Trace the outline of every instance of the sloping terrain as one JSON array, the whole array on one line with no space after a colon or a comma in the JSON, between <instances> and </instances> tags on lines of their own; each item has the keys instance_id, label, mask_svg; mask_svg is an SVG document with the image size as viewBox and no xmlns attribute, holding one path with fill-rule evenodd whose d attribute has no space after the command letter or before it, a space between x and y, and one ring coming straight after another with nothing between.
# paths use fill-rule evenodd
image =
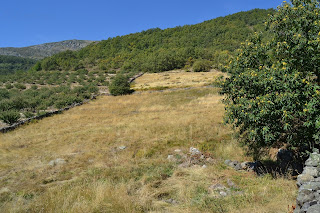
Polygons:
<instances>
[{"instance_id":1,"label":"sloping terrain","mask_svg":"<svg viewBox=\"0 0 320 213\"><path fill-rule=\"evenodd\" d=\"M46 57L51 56L60 52L68 50L80 50L80 49L85 47L94 41L82 40L67 40L65 41L47 43L36 45L21 48L9 47L0 48L0 55L18 56L19 57L35 59L41 59Z\"/></svg>"},{"instance_id":2,"label":"sloping terrain","mask_svg":"<svg viewBox=\"0 0 320 213\"><path fill-rule=\"evenodd\" d=\"M0 75L11 74L16 72L17 71L26 71L36 64L36 60L32 59L25 58L13 56L0 55Z\"/></svg>"},{"instance_id":3,"label":"sloping terrain","mask_svg":"<svg viewBox=\"0 0 320 213\"><path fill-rule=\"evenodd\" d=\"M209 65L213 65L219 67L226 62L235 50L239 48L242 42L246 40L251 33L264 30L264 23L269 14L275 13L273 9L266 10L260 9L256 9L245 12L241 12L223 17L221 17L193 25L188 25L165 29L164 30L157 28L123 36L119 36L102 41L96 44L91 45L76 52L64 52L45 59L41 63L41 70L70 70L83 68L99 70L100 71L113 72L121 70L127 72L157 72L183 68L185 66L190 67L198 60L202 60Z\"/></svg>"},{"instance_id":4,"label":"sloping terrain","mask_svg":"<svg viewBox=\"0 0 320 213\"><path fill-rule=\"evenodd\" d=\"M295 201L296 191L295 181L280 178L275 180L269 176L257 177L254 173L243 171L236 171L224 165L224 159L243 160L251 160L245 156L244 151L233 138L233 131L222 123L224 108L217 88L184 88L173 91L147 91L121 97L101 96L96 100L61 114L28 125L6 134L0 134L0 212L271 212L286 212ZM168 160L168 154L179 158L188 153L190 147L195 147L213 158L205 167L198 166L182 167L179 162ZM235 193L224 197L215 195L209 188L214 184L227 185L231 180L235 185L232 189ZM176 80L171 74L167 73L171 79ZM151 84L152 78L147 76Z\"/></svg>"}]
</instances>

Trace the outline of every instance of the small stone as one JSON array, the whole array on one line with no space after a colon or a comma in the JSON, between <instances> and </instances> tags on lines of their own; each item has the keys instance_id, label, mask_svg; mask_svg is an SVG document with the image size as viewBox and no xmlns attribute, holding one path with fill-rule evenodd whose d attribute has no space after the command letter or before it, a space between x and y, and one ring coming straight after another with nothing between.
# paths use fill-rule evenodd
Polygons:
<instances>
[{"instance_id":1,"label":"small stone","mask_svg":"<svg viewBox=\"0 0 320 213\"><path fill-rule=\"evenodd\" d=\"M318 168L306 166L303 171L303 174L308 174L314 177L318 177L320 174L320 172Z\"/></svg>"},{"instance_id":2,"label":"small stone","mask_svg":"<svg viewBox=\"0 0 320 213\"><path fill-rule=\"evenodd\" d=\"M316 204L318 205L314 205L308 208L307 213L319 213L320 211L320 204Z\"/></svg>"},{"instance_id":3,"label":"small stone","mask_svg":"<svg viewBox=\"0 0 320 213\"><path fill-rule=\"evenodd\" d=\"M234 168L238 165L240 166L240 163L237 161L232 161L229 163L229 167L230 166Z\"/></svg>"},{"instance_id":4,"label":"small stone","mask_svg":"<svg viewBox=\"0 0 320 213\"><path fill-rule=\"evenodd\" d=\"M212 164L216 161L212 158L210 157L205 160L210 164Z\"/></svg>"},{"instance_id":5,"label":"small stone","mask_svg":"<svg viewBox=\"0 0 320 213\"><path fill-rule=\"evenodd\" d=\"M243 162L240 164L242 169L244 169L244 170L248 168L249 167L249 163L251 162L245 161L247 162Z\"/></svg>"},{"instance_id":6,"label":"small stone","mask_svg":"<svg viewBox=\"0 0 320 213\"><path fill-rule=\"evenodd\" d=\"M320 182L310 182L306 183L302 185L301 186L299 190L299 191L302 190L306 189L309 190L315 191L320 190Z\"/></svg>"},{"instance_id":7,"label":"small stone","mask_svg":"<svg viewBox=\"0 0 320 213\"><path fill-rule=\"evenodd\" d=\"M199 150L193 147L190 147L189 151L191 155L200 155L201 153Z\"/></svg>"},{"instance_id":8,"label":"small stone","mask_svg":"<svg viewBox=\"0 0 320 213\"><path fill-rule=\"evenodd\" d=\"M300 186L305 183L308 182L313 181L315 178L312 176L308 174L300 174L299 176L298 174L297 181L297 185Z\"/></svg>"},{"instance_id":9,"label":"small stone","mask_svg":"<svg viewBox=\"0 0 320 213\"><path fill-rule=\"evenodd\" d=\"M297 204L299 204L301 206L305 204L306 202L310 202L310 201L314 200L315 197L311 190L303 189L305 190L300 190L298 195L297 198Z\"/></svg>"},{"instance_id":10,"label":"small stone","mask_svg":"<svg viewBox=\"0 0 320 213\"><path fill-rule=\"evenodd\" d=\"M173 151L177 153L179 153L183 151L181 149L177 149Z\"/></svg>"},{"instance_id":11,"label":"small stone","mask_svg":"<svg viewBox=\"0 0 320 213\"><path fill-rule=\"evenodd\" d=\"M242 168L240 164L239 163L233 168L238 171L241 170L242 170Z\"/></svg>"},{"instance_id":12,"label":"small stone","mask_svg":"<svg viewBox=\"0 0 320 213\"><path fill-rule=\"evenodd\" d=\"M225 191L220 191L219 194L224 197L228 195L227 194Z\"/></svg>"},{"instance_id":13,"label":"small stone","mask_svg":"<svg viewBox=\"0 0 320 213\"><path fill-rule=\"evenodd\" d=\"M126 146L119 146L118 148L119 150L123 150L126 149Z\"/></svg>"},{"instance_id":14,"label":"small stone","mask_svg":"<svg viewBox=\"0 0 320 213\"><path fill-rule=\"evenodd\" d=\"M66 163L66 161L64 159L58 158L54 160L52 160L47 164L51 166L62 165Z\"/></svg>"},{"instance_id":15,"label":"small stone","mask_svg":"<svg viewBox=\"0 0 320 213\"><path fill-rule=\"evenodd\" d=\"M229 165L232 161L228 159L224 161L224 164L228 165L229 167Z\"/></svg>"},{"instance_id":16,"label":"small stone","mask_svg":"<svg viewBox=\"0 0 320 213\"><path fill-rule=\"evenodd\" d=\"M301 208L301 211L306 212L304 211L308 211L307 210L310 206L309 202L306 202L306 204L305 202Z\"/></svg>"},{"instance_id":17,"label":"small stone","mask_svg":"<svg viewBox=\"0 0 320 213\"><path fill-rule=\"evenodd\" d=\"M172 162L177 160L176 159L174 156L175 155L168 155L167 159Z\"/></svg>"},{"instance_id":18,"label":"small stone","mask_svg":"<svg viewBox=\"0 0 320 213\"><path fill-rule=\"evenodd\" d=\"M316 153L312 153L305 163L306 166L310 166L312 167L319 166L320 164L320 155Z\"/></svg>"},{"instance_id":19,"label":"small stone","mask_svg":"<svg viewBox=\"0 0 320 213\"><path fill-rule=\"evenodd\" d=\"M219 184L214 184L210 186L209 185L209 189L214 190L224 190L227 188L223 185L218 183Z\"/></svg>"},{"instance_id":20,"label":"small stone","mask_svg":"<svg viewBox=\"0 0 320 213\"><path fill-rule=\"evenodd\" d=\"M171 198L167 200L164 201L167 203L174 204L174 205L179 203L175 200Z\"/></svg>"},{"instance_id":21,"label":"small stone","mask_svg":"<svg viewBox=\"0 0 320 213\"><path fill-rule=\"evenodd\" d=\"M202 168L204 168L204 169L208 167L205 165L203 165Z\"/></svg>"},{"instance_id":22,"label":"small stone","mask_svg":"<svg viewBox=\"0 0 320 213\"><path fill-rule=\"evenodd\" d=\"M178 165L178 167L182 168L186 168L190 166L190 163L186 161L187 162L184 162Z\"/></svg>"},{"instance_id":23,"label":"small stone","mask_svg":"<svg viewBox=\"0 0 320 213\"><path fill-rule=\"evenodd\" d=\"M227 182L228 186L231 187L235 187L236 186L234 182L232 180L228 179Z\"/></svg>"}]
</instances>

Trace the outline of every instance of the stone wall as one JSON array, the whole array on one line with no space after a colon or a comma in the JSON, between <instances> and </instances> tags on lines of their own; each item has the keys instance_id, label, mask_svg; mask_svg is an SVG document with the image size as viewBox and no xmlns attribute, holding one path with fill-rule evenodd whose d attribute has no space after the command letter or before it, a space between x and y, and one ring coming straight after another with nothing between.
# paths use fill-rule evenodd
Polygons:
<instances>
[{"instance_id":1,"label":"stone wall","mask_svg":"<svg viewBox=\"0 0 320 213\"><path fill-rule=\"evenodd\" d=\"M57 110L53 111L47 112L44 114L25 119L25 120L20 121L8 127L1 128L0 131L2 133L4 133L15 130L17 128L34 120L40 120L46 117L49 117L56 114L63 113L61 112L66 111L74 107L79 106L83 104L83 102L79 102L81 103L75 103L62 109Z\"/></svg>"},{"instance_id":2,"label":"stone wall","mask_svg":"<svg viewBox=\"0 0 320 213\"><path fill-rule=\"evenodd\" d=\"M84 103L96 98L99 95L93 95L92 98L79 103L75 103L62 109L57 110L49 112L47 112L44 114L38 116L34 116L30 118L20 121L8 127L0 128L0 132L3 133L5 133L14 130L19 127L32 121L33 120L40 120L46 117L49 117L53 115L61 113L64 111L66 111L74 107L82 105ZM138 74L129 79L129 83L131 83L135 80L143 75L145 73L138 73ZM111 94L103 94L108 96Z\"/></svg>"},{"instance_id":3,"label":"stone wall","mask_svg":"<svg viewBox=\"0 0 320 213\"><path fill-rule=\"evenodd\" d=\"M305 166L302 173L298 176L297 180L297 184L299 188L297 199L297 204L294 213L320 213L320 155L318 149L310 155L309 159L305 162Z\"/></svg>"}]
</instances>

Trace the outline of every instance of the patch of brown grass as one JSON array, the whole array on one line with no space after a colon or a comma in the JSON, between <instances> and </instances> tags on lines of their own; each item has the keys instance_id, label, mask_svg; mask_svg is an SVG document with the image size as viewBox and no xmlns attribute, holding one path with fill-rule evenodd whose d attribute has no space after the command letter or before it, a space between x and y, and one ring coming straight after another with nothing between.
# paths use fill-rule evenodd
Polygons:
<instances>
[{"instance_id":1,"label":"patch of brown grass","mask_svg":"<svg viewBox=\"0 0 320 213\"><path fill-rule=\"evenodd\" d=\"M189 72L182 70L176 70L172 71L158 73L147 73L135 80L135 81L132 87L135 90L155 90L173 88L198 87L209 85L214 81L220 76L226 76L226 73L220 72L221 71L212 70L209 72Z\"/></svg>"},{"instance_id":2,"label":"patch of brown grass","mask_svg":"<svg viewBox=\"0 0 320 213\"><path fill-rule=\"evenodd\" d=\"M232 137L232 130L222 123L224 108L216 88L199 88L187 90L169 91L161 93L146 93L117 97L100 97L96 100L58 115L28 125L6 134L0 134L0 189L8 188L10 192L0 193L0 212L7 212L286 212L287 206L294 203L296 190L294 181L282 179L275 180L269 177L259 178L247 172L237 172L227 167L222 163L224 159L250 160ZM217 163L206 168L179 168L175 163L166 161L167 155L172 153L178 147L186 153L191 145L214 155ZM214 198L207 190L210 185L217 182L225 184L228 179L232 179L245 194L223 198ZM59 166L51 167L47 162L57 158L64 158L68 163ZM177 200L177 205L165 202L166 198ZM127 147L124 151L116 148L123 145Z\"/></svg>"}]
</instances>

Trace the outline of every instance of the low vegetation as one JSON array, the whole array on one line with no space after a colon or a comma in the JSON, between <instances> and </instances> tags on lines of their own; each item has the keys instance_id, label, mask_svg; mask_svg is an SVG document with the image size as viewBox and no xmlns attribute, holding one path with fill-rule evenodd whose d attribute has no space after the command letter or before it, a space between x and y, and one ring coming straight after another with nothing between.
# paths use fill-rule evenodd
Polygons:
<instances>
[{"instance_id":1,"label":"low vegetation","mask_svg":"<svg viewBox=\"0 0 320 213\"><path fill-rule=\"evenodd\" d=\"M60 109L72 104L81 102L86 99L90 99L94 95L98 94L100 89L102 90L106 90L106 86L112 77L103 73L90 73L86 70L79 70L76 72L46 72L32 71L21 73L17 73L13 75L0 75L0 119L8 124L12 124L12 122L8 122L8 119L3 119L5 118L4 114L8 114L7 111L16 112L23 117L29 117L36 114L43 113L48 110Z\"/></svg>"},{"instance_id":2,"label":"low vegetation","mask_svg":"<svg viewBox=\"0 0 320 213\"><path fill-rule=\"evenodd\" d=\"M222 98L217 88L199 88L149 93L149 91L128 96L101 96L96 100L61 114L22 127L12 132L0 135L0 175L4 181L0 182L1 195L0 210L4 212L126 212L238 212L285 212L295 201L296 192L295 181L280 178L275 180L269 176L257 177L254 173L238 172L224 165L224 159L251 160L233 137L233 130L223 124L224 106L221 102ZM191 146L210 153L216 162L206 168L195 167L181 168L175 163L167 160L168 155L180 148L186 154ZM225 184L229 178L245 193L224 197L216 197L207 189L211 185L217 183ZM66 160L65 164L53 166L48 165L49 161L59 158ZM172 204L165 201L172 198L178 203ZM175 73L167 73L174 81ZM159 74L154 74L156 82ZM149 82L153 83L149 75ZM124 145L125 149L118 149Z\"/></svg>"}]
</instances>

